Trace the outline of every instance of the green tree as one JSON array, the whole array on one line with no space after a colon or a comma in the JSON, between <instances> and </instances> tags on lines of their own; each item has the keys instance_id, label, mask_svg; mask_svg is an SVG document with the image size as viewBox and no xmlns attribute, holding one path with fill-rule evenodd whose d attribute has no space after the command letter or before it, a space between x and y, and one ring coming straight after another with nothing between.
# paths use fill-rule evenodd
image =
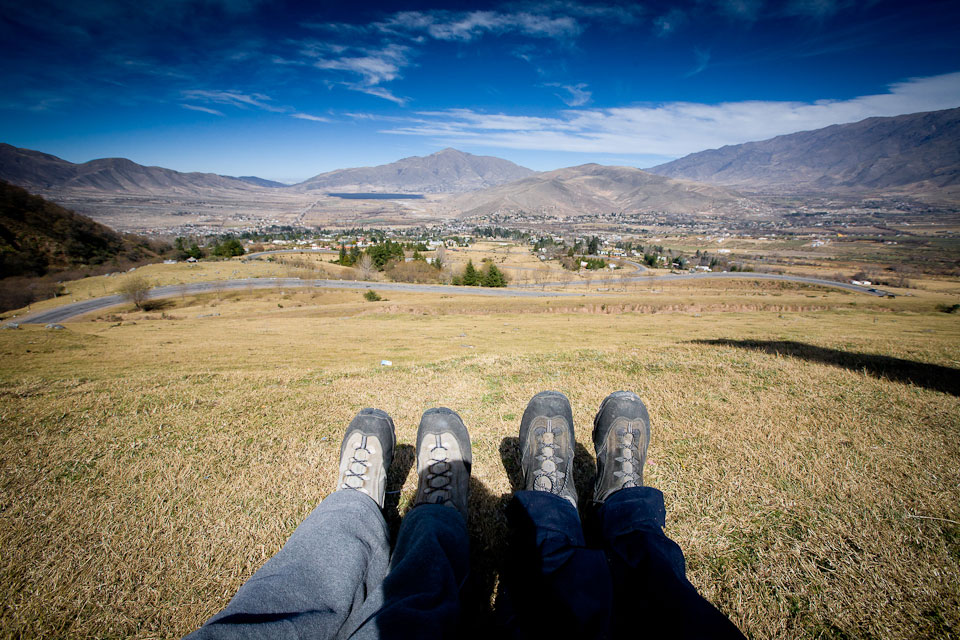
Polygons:
<instances>
[{"instance_id":1,"label":"green tree","mask_svg":"<svg viewBox=\"0 0 960 640\"><path fill-rule=\"evenodd\" d=\"M466 266L461 280L463 285L468 286L479 286L481 283L481 274L477 271L471 259L469 260Z\"/></svg>"},{"instance_id":2,"label":"green tree","mask_svg":"<svg viewBox=\"0 0 960 640\"><path fill-rule=\"evenodd\" d=\"M482 286L489 287L506 287L506 279L502 271L497 268L495 264L489 263L483 275L482 282Z\"/></svg>"},{"instance_id":3,"label":"green tree","mask_svg":"<svg viewBox=\"0 0 960 640\"><path fill-rule=\"evenodd\" d=\"M599 250L599 238L596 236L594 236L589 240L587 253L590 255L597 255Z\"/></svg>"},{"instance_id":4,"label":"green tree","mask_svg":"<svg viewBox=\"0 0 960 640\"><path fill-rule=\"evenodd\" d=\"M245 251L240 241L236 238L230 237L215 245L213 251L213 255L220 257L231 257L244 255Z\"/></svg>"}]
</instances>

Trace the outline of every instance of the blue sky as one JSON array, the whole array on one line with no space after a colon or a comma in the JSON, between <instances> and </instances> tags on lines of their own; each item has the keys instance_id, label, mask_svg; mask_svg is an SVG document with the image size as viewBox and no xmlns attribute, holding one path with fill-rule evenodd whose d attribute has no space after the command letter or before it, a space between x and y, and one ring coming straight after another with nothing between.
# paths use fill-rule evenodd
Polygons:
<instances>
[{"instance_id":1,"label":"blue sky","mask_svg":"<svg viewBox=\"0 0 960 640\"><path fill-rule=\"evenodd\" d=\"M960 106L960 3L831 0L695 0L686 3L546 2L460 3L309 3L250 0L80 1L0 0L0 48L3 58L0 100L0 141L51 153L77 163L100 157L126 157L143 164L232 175L253 175L290 182L337 168L385 163L451 146L473 153L497 155L540 171L589 162L647 167L696 151L881 115L893 115Z\"/></svg>"}]
</instances>

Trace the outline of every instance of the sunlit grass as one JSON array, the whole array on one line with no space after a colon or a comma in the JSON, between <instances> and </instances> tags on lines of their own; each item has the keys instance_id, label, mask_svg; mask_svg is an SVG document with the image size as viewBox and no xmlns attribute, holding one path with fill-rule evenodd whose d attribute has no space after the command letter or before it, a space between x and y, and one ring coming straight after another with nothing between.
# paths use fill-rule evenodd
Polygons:
<instances>
[{"instance_id":1,"label":"sunlit grass","mask_svg":"<svg viewBox=\"0 0 960 640\"><path fill-rule=\"evenodd\" d=\"M588 449L592 416L605 394L620 388L635 389L649 405L654 433L646 481L667 493L668 533L686 551L691 580L752 638L941 637L960 626L960 400L925 380L893 382L867 366L867 356L884 356L960 370L960 317L935 312L927 299L888 300L793 286L714 283L709 286L648 286L601 297L516 300L385 293L386 301L370 303L353 291L255 291L171 299L165 308L143 313L122 308L98 321L72 323L65 332L34 328L0 332L0 467L3 479L0 572L4 606L0 626L2 636L180 637L226 603L239 585L272 555L319 500L333 489L340 436L357 409L376 405L395 417L400 444L413 445L419 415L430 406L445 405L460 411L473 437L475 478L470 523L477 583L489 586L506 538L501 508L512 487L501 456L531 395L546 388L562 390L572 401L579 443ZM798 357L703 340L792 341L810 345L809 357ZM394 468L402 511L415 493L415 473L401 463ZM818 361L814 347L851 354L847 367Z\"/></svg>"}]
</instances>

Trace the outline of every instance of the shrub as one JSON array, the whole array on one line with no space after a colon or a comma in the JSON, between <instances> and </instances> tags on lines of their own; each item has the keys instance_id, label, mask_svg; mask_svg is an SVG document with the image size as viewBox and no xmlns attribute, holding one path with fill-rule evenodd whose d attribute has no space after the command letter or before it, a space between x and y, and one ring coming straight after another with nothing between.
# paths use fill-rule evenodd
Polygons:
<instances>
[{"instance_id":1,"label":"shrub","mask_svg":"<svg viewBox=\"0 0 960 640\"><path fill-rule=\"evenodd\" d=\"M153 285L147 278L141 275L133 275L127 277L123 283L117 288L117 293L129 302L133 302L137 309L142 309L148 293Z\"/></svg>"},{"instance_id":2,"label":"shrub","mask_svg":"<svg viewBox=\"0 0 960 640\"><path fill-rule=\"evenodd\" d=\"M381 296L375 291L371 289L372 290L367 290L364 294L364 298L368 301L373 302L382 300Z\"/></svg>"}]
</instances>

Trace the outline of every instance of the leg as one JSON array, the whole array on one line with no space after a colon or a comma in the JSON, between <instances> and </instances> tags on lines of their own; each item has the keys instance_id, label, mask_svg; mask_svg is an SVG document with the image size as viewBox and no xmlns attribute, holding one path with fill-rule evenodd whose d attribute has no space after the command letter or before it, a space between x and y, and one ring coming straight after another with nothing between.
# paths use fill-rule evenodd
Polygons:
<instances>
[{"instance_id":1,"label":"leg","mask_svg":"<svg viewBox=\"0 0 960 640\"><path fill-rule=\"evenodd\" d=\"M389 566L389 532L379 507L373 499L357 491L340 490L327 497L294 532L283 548L242 586L226 608L206 622L191 638L298 638L302 637L335 638L342 630L356 627L366 616L363 611L378 608L382 594L379 588Z\"/></svg>"},{"instance_id":2,"label":"leg","mask_svg":"<svg viewBox=\"0 0 960 640\"><path fill-rule=\"evenodd\" d=\"M424 413L417 434L417 462L419 482L414 508L405 516L401 525L389 572L383 583L383 604L353 637L358 638L459 637L460 593L469 573L469 541L466 525L470 470L472 458L469 434L459 415L447 408L433 408Z\"/></svg>"},{"instance_id":3,"label":"leg","mask_svg":"<svg viewBox=\"0 0 960 640\"><path fill-rule=\"evenodd\" d=\"M373 409L363 409L347 428L342 445L338 490L326 498L295 531L282 549L244 584L224 610L214 616L190 637L203 638L332 638L347 635L383 604L381 584L389 567L389 531L381 511L385 491L386 471L391 462L394 445L394 425L386 413Z\"/></svg>"},{"instance_id":4,"label":"leg","mask_svg":"<svg viewBox=\"0 0 960 640\"><path fill-rule=\"evenodd\" d=\"M613 580L614 598L613 633L643 631L650 637L722 639L743 637L739 630L720 612L699 594L686 577L684 556L679 546L664 534L665 511L662 492L650 487L623 488L609 496L598 510L599 525Z\"/></svg>"},{"instance_id":5,"label":"leg","mask_svg":"<svg viewBox=\"0 0 960 640\"><path fill-rule=\"evenodd\" d=\"M646 407L636 394L620 390L604 399L594 422L593 439L597 454L598 474L593 500L597 507L597 522L613 580L614 598L612 632L635 633L641 629L650 637L693 638L744 638L738 629L721 613L701 596L686 578L684 557L680 548L663 533L665 511L662 492L643 485L643 468L650 439L650 422Z\"/></svg>"},{"instance_id":6,"label":"leg","mask_svg":"<svg viewBox=\"0 0 960 640\"><path fill-rule=\"evenodd\" d=\"M383 605L352 638L397 638L426 636L439 639L459 637L460 593L469 573L469 542L465 520L456 510L433 504L424 504L415 507L405 515L399 533L390 568L382 587Z\"/></svg>"},{"instance_id":7,"label":"leg","mask_svg":"<svg viewBox=\"0 0 960 640\"><path fill-rule=\"evenodd\" d=\"M606 632L611 600L611 581L602 551L587 549L577 509L577 494L573 483L574 433L572 414L567 398L559 392L547 391L538 394L530 401L521 420L520 434L521 460L526 490L517 492L506 510L512 536L508 560L501 585L503 596L498 604L504 609L504 622L516 631L517 637L602 637Z\"/></svg>"},{"instance_id":8,"label":"leg","mask_svg":"<svg viewBox=\"0 0 960 640\"><path fill-rule=\"evenodd\" d=\"M501 584L502 596L497 605L503 607L503 621L518 638L566 637L587 638L605 637L611 608L612 591L610 574L602 551L587 548L579 517L574 506L564 499L545 491L519 491L506 508L511 532L511 542Z\"/></svg>"}]
</instances>

